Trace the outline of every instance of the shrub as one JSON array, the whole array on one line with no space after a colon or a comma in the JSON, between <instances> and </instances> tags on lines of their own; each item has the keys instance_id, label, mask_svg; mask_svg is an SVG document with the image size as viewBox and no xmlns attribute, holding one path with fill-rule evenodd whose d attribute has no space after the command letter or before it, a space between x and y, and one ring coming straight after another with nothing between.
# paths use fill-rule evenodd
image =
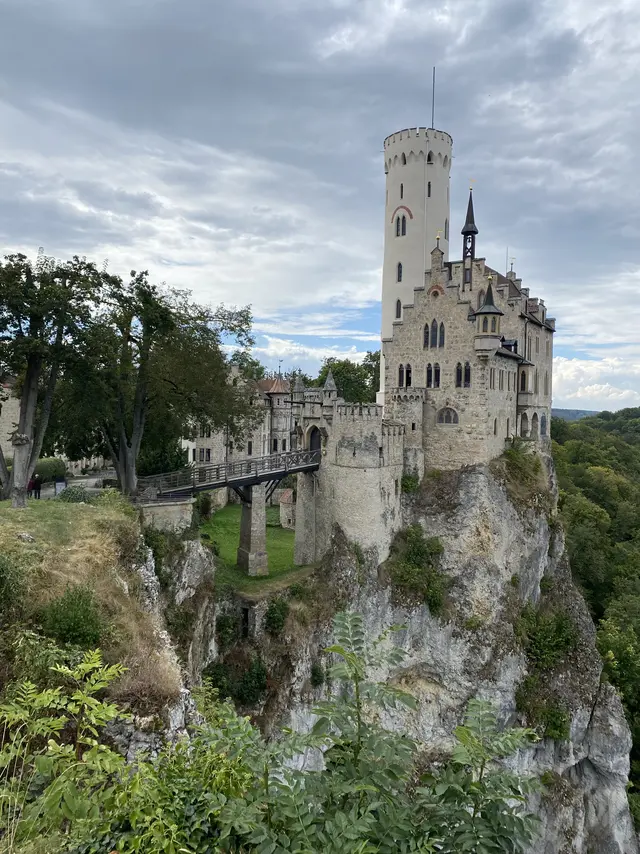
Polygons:
<instances>
[{"instance_id":1,"label":"shrub","mask_svg":"<svg viewBox=\"0 0 640 854\"><path fill-rule=\"evenodd\" d=\"M66 473L66 463L61 459L53 457L45 457L38 460L35 467L34 474L40 475L43 483L54 481L59 477L64 477Z\"/></svg>"},{"instance_id":2,"label":"shrub","mask_svg":"<svg viewBox=\"0 0 640 854\"><path fill-rule=\"evenodd\" d=\"M0 554L0 625L5 627L15 621L20 619L23 613L26 591L26 582L23 569L15 559L7 555Z\"/></svg>"},{"instance_id":3,"label":"shrub","mask_svg":"<svg viewBox=\"0 0 640 854\"><path fill-rule=\"evenodd\" d=\"M210 520L212 513L212 498L210 492L201 492L196 495L194 506L194 519L197 513L199 521L206 521Z\"/></svg>"},{"instance_id":4,"label":"shrub","mask_svg":"<svg viewBox=\"0 0 640 854\"><path fill-rule=\"evenodd\" d=\"M167 590L171 583L171 575L168 565L171 560L181 554L183 546L180 536L172 531L160 531L150 526L143 529L144 544L152 551L154 562L154 570L163 590Z\"/></svg>"},{"instance_id":5,"label":"shrub","mask_svg":"<svg viewBox=\"0 0 640 854\"><path fill-rule=\"evenodd\" d=\"M234 645L240 636L240 626L237 614L228 613L219 615L216 620L216 635L219 647L222 652L226 651L230 647Z\"/></svg>"},{"instance_id":6,"label":"shrub","mask_svg":"<svg viewBox=\"0 0 640 854\"><path fill-rule=\"evenodd\" d=\"M505 450L503 455L505 460L507 473L513 481L523 484L534 484L537 480L541 471L541 462L539 456L534 452L534 448L519 437L513 437L509 448Z\"/></svg>"},{"instance_id":7,"label":"shrub","mask_svg":"<svg viewBox=\"0 0 640 854\"><path fill-rule=\"evenodd\" d=\"M69 503L89 503L89 494L85 488L81 486L68 486L56 496L56 500Z\"/></svg>"},{"instance_id":8,"label":"shrub","mask_svg":"<svg viewBox=\"0 0 640 854\"><path fill-rule=\"evenodd\" d=\"M93 592L90 588L78 585L71 587L67 587L64 594L51 602L42 610L41 621L44 633L61 643L73 644L85 648L93 648L98 646L105 632L105 625Z\"/></svg>"},{"instance_id":9,"label":"shrub","mask_svg":"<svg viewBox=\"0 0 640 854\"><path fill-rule=\"evenodd\" d=\"M417 524L404 530L397 536L392 548L392 554L387 564L392 586L396 595L427 604L433 614L441 614L449 581L439 570L438 565L443 548L438 538L425 538L422 528Z\"/></svg>"},{"instance_id":10,"label":"shrub","mask_svg":"<svg viewBox=\"0 0 640 854\"><path fill-rule=\"evenodd\" d=\"M510 582L512 587L517 588L519 587L520 582L520 578L519 574L515 573L511 576Z\"/></svg>"},{"instance_id":11,"label":"shrub","mask_svg":"<svg viewBox=\"0 0 640 854\"><path fill-rule=\"evenodd\" d=\"M312 590L309 586L299 582L295 582L289 586L288 590L291 597L293 599L305 602L311 601L312 597Z\"/></svg>"},{"instance_id":12,"label":"shrub","mask_svg":"<svg viewBox=\"0 0 640 854\"><path fill-rule=\"evenodd\" d=\"M540 581L540 589L541 593L550 593L553 587L553 583L551 579L544 576Z\"/></svg>"},{"instance_id":13,"label":"shrub","mask_svg":"<svg viewBox=\"0 0 640 854\"><path fill-rule=\"evenodd\" d=\"M257 657L252 659L247 668L243 670L233 668L227 664L219 661L208 666L204 673L212 688L216 690L221 698L230 698L239 704L245 706L254 706L262 699L267 687L267 670L261 659Z\"/></svg>"},{"instance_id":14,"label":"shrub","mask_svg":"<svg viewBox=\"0 0 640 854\"><path fill-rule=\"evenodd\" d=\"M266 631L274 637L280 635L284 627L289 611L289 604L284 598L279 598L271 601L268 606L264 620L264 626Z\"/></svg>"},{"instance_id":15,"label":"shrub","mask_svg":"<svg viewBox=\"0 0 640 854\"><path fill-rule=\"evenodd\" d=\"M401 491L404 493L414 493L418 491L420 483L417 475L406 474L401 477Z\"/></svg>"},{"instance_id":16,"label":"shrub","mask_svg":"<svg viewBox=\"0 0 640 854\"><path fill-rule=\"evenodd\" d=\"M526 605L516 623L516 634L523 645L527 658L534 668L544 671L549 671L559 664L568 653L575 648L578 636L577 631L569 615L562 611L554 611L544 612Z\"/></svg>"},{"instance_id":17,"label":"shrub","mask_svg":"<svg viewBox=\"0 0 640 854\"><path fill-rule=\"evenodd\" d=\"M515 697L517 710L525 714L529 724L542 732L545 737L557 740L564 740L568 738L570 733L570 716L568 710L564 704L553 698L545 695L545 682L539 674L535 673L526 677L516 691Z\"/></svg>"},{"instance_id":18,"label":"shrub","mask_svg":"<svg viewBox=\"0 0 640 854\"><path fill-rule=\"evenodd\" d=\"M138 525L135 518L119 515L96 519L96 527L110 536L117 544L119 560L126 565L130 565L136 562L139 558L140 535Z\"/></svg>"},{"instance_id":19,"label":"shrub","mask_svg":"<svg viewBox=\"0 0 640 854\"><path fill-rule=\"evenodd\" d=\"M484 626L485 622L481 617L474 615L466 620L464 624L464 628L470 631L474 631L478 630Z\"/></svg>"},{"instance_id":20,"label":"shrub","mask_svg":"<svg viewBox=\"0 0 640 854\"><path fill-rule=\"evenodd\" d=\"M321 663L316 661L311 664L310 679L311 684L315 689L323 685L325 681L325 673Z\"/></svg>"},{"instance_id":21,"label":"shrub","mask_svg":"<svg viewBox=\"0 0 640 854\"><path fill-rule=\"evenodd\" d=\"M91 496L88 501L94 506L109 508L121 513L126 516L133 518L137 515L133 506L126 496L125 496L116 488L105 488L100 494Z\"/></svg>"}]
</instances>

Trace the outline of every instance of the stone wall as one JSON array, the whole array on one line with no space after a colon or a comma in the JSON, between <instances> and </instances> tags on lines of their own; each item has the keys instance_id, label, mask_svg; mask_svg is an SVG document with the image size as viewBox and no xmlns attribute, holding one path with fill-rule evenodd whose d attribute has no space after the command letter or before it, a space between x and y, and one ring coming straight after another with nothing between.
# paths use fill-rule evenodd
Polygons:
<instances>
[{"instance_id":1,"label":"stone wall","mask_svg":"<svg viewBox=\"0 0 640 854\"><path fill-rule=\"evenodd\" d=\"M182 531L190 527L192 520L194 499L190 499L171 502L152 502L138 505L142 515L143 525L150 526L160 530Z\"/></svg>"}]
</instances>

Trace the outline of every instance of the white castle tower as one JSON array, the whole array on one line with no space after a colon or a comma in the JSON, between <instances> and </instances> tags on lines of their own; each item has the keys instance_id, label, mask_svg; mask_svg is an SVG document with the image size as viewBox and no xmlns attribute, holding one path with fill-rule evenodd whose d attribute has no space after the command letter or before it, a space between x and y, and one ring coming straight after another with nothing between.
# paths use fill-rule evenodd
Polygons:
<instances>
[{"instance_id":1,"label":"white castle tower","mask_svg":"<svg viewBox=\"0 0 640 854\"><path fill-rule=\"evenodd\" d=\"M384 150L386 181L385 230L382 290L382 340L391 338L394 321L402 318L403 305L413 303L414 287L423 286L425 271L430 268L431 254L439 234L444 261L448 261L450 207L449 190L452 149L452 138L447 132L423 127L402 130L387 137L384 142ZM377 403L384 404L384 361L381 355L380 390Z\"/></svg>"}]
</instances>

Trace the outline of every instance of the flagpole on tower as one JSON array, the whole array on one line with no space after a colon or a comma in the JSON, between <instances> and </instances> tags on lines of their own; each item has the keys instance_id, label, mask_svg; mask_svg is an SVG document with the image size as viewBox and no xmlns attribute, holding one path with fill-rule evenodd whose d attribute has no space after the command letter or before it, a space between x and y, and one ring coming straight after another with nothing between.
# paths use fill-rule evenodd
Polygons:
<instances>
[{"instance_id":1,"label":"flagpole on tower","mask_svg":"<svg viewBox=\"0 0 640 854\"><path fill-rule=\"evenodd\" d=\"M432 100L431 123L431 128L435 128L434 119L435 121L435 94L436 72L436 68L434 65L433 69L432 80Z\"/></svg>"}]
</instances>

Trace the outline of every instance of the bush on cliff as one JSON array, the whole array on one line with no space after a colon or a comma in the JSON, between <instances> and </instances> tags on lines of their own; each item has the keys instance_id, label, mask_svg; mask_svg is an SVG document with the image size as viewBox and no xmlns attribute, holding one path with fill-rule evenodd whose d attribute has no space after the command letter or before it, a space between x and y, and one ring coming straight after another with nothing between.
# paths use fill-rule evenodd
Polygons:
<instances>
[{"instance_id":1,"label":"bush on cliff","mask_svg":"<svg viewBox=\"0 0 640 854\"><path fill-rule=\"evenodd\" d=\"M438 538L426 538L420 525L413 525L398 534L393 543L390 557L386 564L395 598L404 599L416 604L421 603L427 604L431 612L436 615L442 612L449 580L439 569L439 559L443 551L442 544Z\"/></svg>"}]
</instances>

